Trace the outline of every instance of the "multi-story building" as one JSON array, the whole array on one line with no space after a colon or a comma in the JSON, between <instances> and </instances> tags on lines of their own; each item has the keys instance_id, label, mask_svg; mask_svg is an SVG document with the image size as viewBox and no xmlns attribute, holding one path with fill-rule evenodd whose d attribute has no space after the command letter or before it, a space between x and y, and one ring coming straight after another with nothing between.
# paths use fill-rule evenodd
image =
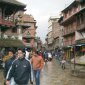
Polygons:
<instances>
[{"instance_id":1,"label":"multi-story building","mask_svg":"<svg viewBox=\"0 0 85 85\"><path fill-rule=\"evenodd\" d=\"M3 46L8 47L12 46L16 47L16 45L18 46L22 46L18 44L21 42L24 46L32 48L30 47L37 47L36 44L35 40L36 32L36 27L37 29L36 23L36 19L35 21L32 15L29 15L24 13L26 5L22 4L22 3L15 0L10 0L12 1L8 0L1 0L0 3L0 37L2 40L1 39L0 43L1 43L0 45ZM7 43L11 43L16 42L17 40L17 43L15 43L11 45L12 44L7 45ZM3 41L2 43L1 41L2 41L3 39ZM11 7L12 9L9 8ZM5 39L5 42L4 40Z\"/></svg>"},{"instance_id":2,"label":"multi-story building","mask_svg":"<svg viewBox=\"0 0 85 85\"><path fill-rule=\"evenodd\" d=\"M50 17L48 21L48 32L47 37L46 41L47 39L48 48L49 50L53 50L54 49L53 42L53 23L56 22L56 17Z\"/></svg>"},{"instance_id":3,"label":"multi-story building","mask_svg":"<svg viewBox=\"0 0 85 85\"><path fill-rule=\"evenodd\" d=\"M26 47L32 48L35 47L36 48L37 47L36 42L36 32L37 26L36 25L36 21L32 15L24 14L21 19L22 21L21 26L22 24L25 28L25 30L23 30L22 37L23 43L24 43Z\"/></svg>"},{"instance_id":4,"label":"multi-story building","mask_svg":"<svg viewBox=\"0 0 85 85\"><path fill-rule=\"evenodd\" d=\"M64 26L64 36L63 34L64 40L64 47L68 47L66 48L70 47L72 47L66 50L65 51L67 55L67 56L71 56L71 51L73 51L74 47L74 45L78 46L76 44L81 41L82 44L82 42L85 43L85 42L82 41L85 41L85 0L76 0L74 1L66 8L62 11L63 17L62 25ZM77 51L78 49L82 49L78 47ZM80 44L81 46L83 45L81 44Z\"/></svg>"},{"instance_id":5,"label":"multi-story building","mask_svg":"<svg viewBox=\"0 0 85 85\"><path fill-rule=\"evenodd\" d=\"M36 47L38 51L42 51L42 42L40 38L41 37L36 37L36 46L38 47Z\"/></svg>"},{"instance_id":6,"label":"multi-story building","mask_svg":"<svg viewBox=\"0 0 85 85\"><path fill-rule=\"evenodd\" d=\"M54 20L51 16L48 21L48 30L47 39L48 49L51 50L53 49L53 44L52 46L53 41L52 28L52 24Z\"/></svg>"},{"instance_id":7,"label":"multi-story building","mask_svg":"<svg viewBox=\"0 0 85 85\"><path fill-rule=\"evenodd\" d=\"M49 50L53 50L58 47L61 47L62 45L62 36L61 38L62 35L61 30L62 32L61 27L58 22L59 18L55 17L50 17L48 23L48 32L46 40L47 40L48 48Z\"/></svg>"},{"instance_id":8,"label":"multi-story building","mask_svg":"<svg viewBox=\"0 0 85 85\"><path fill-rule=\"evenodd\" d=\"M57 17L55 22L53 22L53 28L52 32L53 36L53 45L54 49L59 48L57 47L62 48L63 44L63 36L62 38L63 31L63 27L61 26L60 25L58 21L59 21L59 17L58 19Z\"/></svg>"},{"instance_id":9,"label":"multi-story building","mask_svg":"<svg viewBox=\"0 0 85 85\"><path fill-rule=\"evenodd\" d=\"M63 49L64 44L64 40L63 36L64 32L64 28L61 24L62 20L63 22L63 17L62 14L58 21L60 30L60 32L59 36L60 40L59 39L60 46L59 46L63 51L62 47Z\"/></svg>"},{"instance_id":10,"label":"multi-story building","mask_svg":"<svg viewBox=\"0 0 85 85\"><path fill-rule=\"evenodd\" d=\"M0 0L0 39L1 37L0 43L3 43L1 44L0 45L1 46L6 46L4 47L15 46L16 44L17 43L18 45L16 46L19 46L20 41L19 43L16 42L15 40L16 43L15 44L12 44L11 41L13 40L8 41L9 37L11 39L15 39L14 35L15 36L17 36L17 32L15 31L16 27L15 21L14 17L16 13L17 12L21 10L24 11L24 8L27 6L25 5L24 4L19 2L15 0ZM8 44L6 43L5 42L8 42ZM6 40L7 38L7 41Z\"/></svg>"}]
</instances>

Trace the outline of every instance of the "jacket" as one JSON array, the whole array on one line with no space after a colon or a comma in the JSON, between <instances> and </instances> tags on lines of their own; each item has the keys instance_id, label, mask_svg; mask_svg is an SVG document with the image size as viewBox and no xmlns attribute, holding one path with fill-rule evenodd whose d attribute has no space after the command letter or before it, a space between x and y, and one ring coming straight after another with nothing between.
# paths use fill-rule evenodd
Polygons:
<instances>
[{"instance_id":1,"label":"jacket","mask_svg":"<svg viewBox=\"0 0 85 85\"><path fill-rule=\"evenodd\" d=\"M15 60L15 56L12 57L5 62L4 73L4 77L6 78L7 73L13 62Z\"/></svg>"},{"instance_id":2,"label":"jacket","mask_svg":"<svg viewBox=\"0 0 85 85\"><path fill-rule=\"evenodd\" d=\"M38 57L33 56L31 60L31 63L34 71L35 70L40 69L41 70L43 68L44 62L42 57L40 56L36 56Z\"/></svg>"},{"instance_id":3,"label":"jacket","mask_svg":"<svg viewBox=\"0 0 85 85\"><path fill-rule=\"evenodd\" d=\"M14 78L14 79L17 84L27 84L30 78L30 82L31 80L31 69L30 62L24 58L20 59L18 59L14 61L7 76L7 80L10 80L13 76Z\"/></svg>"}]
</instances>

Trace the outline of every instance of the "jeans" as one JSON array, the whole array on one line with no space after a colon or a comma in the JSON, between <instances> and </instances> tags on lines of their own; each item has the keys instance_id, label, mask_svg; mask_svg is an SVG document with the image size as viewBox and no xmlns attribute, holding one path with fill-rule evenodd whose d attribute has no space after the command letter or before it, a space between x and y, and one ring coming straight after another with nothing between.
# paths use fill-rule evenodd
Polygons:
<instances>
[{"instance_id":1,"label":"jeans","mask_svg":"<svg viewBox=\"0 0 85 85\"><path fill-rule=\"evenodd\" d=\"M27 84L16 84L16 83L13 85L29 85Z\"/></svg>"},{"instance_id":2,"label":"jeans","mask_svg":"<svg viewBox=\"0 0 85 85\"><path fill-rule=\"evenodd\" d=\"M14 84L17 85L28 85L26 84Z\"/></svg>"},{"instance_id":3,"label":"jeans","mask_svg":"<svg viewBox=\"0 0 85 85\"><path fill-rule=\"evenodd\" d=\"M11 77L10 84L11 85L16 85L16 84L13 77L12 79Z\"/></svg>"},{"instance_id":4,"label":"jeans","mask_svg":"<svg viewBox=\"0 0 85 85\"><path fill-rule=\"evenodd\" d=\"M36 85L40 85L40 69L36 70L34 70L34 74Z\"/></svg>"},{"instance_id":5,"label":"jeans","mask_svg":"<svg viewBox=\"0 0 85 85\"><path fill-rule=\"evenodd\" d=\"M15 83L17 82L15 82L14 79L13 77L10 81L10 85L20 85ZM26 84L20 84L21 85L28 85Z\"/></svg>"}]
</instances>

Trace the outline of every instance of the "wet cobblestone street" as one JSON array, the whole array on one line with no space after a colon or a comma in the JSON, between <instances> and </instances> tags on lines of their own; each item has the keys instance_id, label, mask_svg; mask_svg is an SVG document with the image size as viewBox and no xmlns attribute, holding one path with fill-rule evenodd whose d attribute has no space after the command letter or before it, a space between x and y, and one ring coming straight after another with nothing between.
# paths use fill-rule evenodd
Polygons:
<instances>
[{"instance_id":1,"label":"wet cobblestone street","mask_svg":"<svg viewBox=\"0 0 85 85\"><path fill-rule=\"evenodd\" d=\"M4 85L4 82L3 71L4 70L0 69L0 85Z\"/></svg>"},{"instance_id":2,"label":"wet cobblestone street","mask_svg":"<svg viewBox=\"0 0 85 85\"><path fill-rule=\"evenodd\" d=\"M59 62L58 64L56 60L51 61L53 62L48 62L46 66L45 64L43 71L42 69L42 73L41 76L42 74L41 81L41 85L85 85L85 78L81 78L73 77L71 74L69 68L68 70L68 66L67 69L63 70L62 71L60 64L59 66Z\"/></svg>"},{"instance_id":3,"label":"wet cobblestone street","mask_svg":"<svg viewBox=\"0 0 85 85\"><path fill-rule=\"evenodd\" d=\"M62 70L60 65L59 64L56 60L51 61L53 62L49 62L46 64L45 65L41 73L41 85L85 85L85 78L81 78L75 77L70 74L70 71L68 67L64 70ZM0 70L0 85L3 85L3 72L2 71L4 70Z\"/></svg>"}]
</instances>

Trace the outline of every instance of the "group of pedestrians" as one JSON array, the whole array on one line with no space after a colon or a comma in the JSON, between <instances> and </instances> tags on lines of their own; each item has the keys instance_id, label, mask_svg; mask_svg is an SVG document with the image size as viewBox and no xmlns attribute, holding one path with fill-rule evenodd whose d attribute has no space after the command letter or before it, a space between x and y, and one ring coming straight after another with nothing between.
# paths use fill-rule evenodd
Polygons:
<instances>
[{"instance_id":1,"label":"group of pedestrians","mask_svg":"<svg viewBox=\"0 0 85 85\"><path fill-rule=\"evenodd\" d=\"M55 50L54 55L54 56L58 61L61 66L62 69L64 70L66 67L66 54L60 50Z\"/></svg>"},{"instance_id":2,"label":"group of pedestrians","mask_svg":"<svg viewBox=\"0 0 85 85\"><path fill-rule=\"evenodd\" d=\"M44 64L43 58L40 56L38 51L34 50L32 51L31 55L30 54L27 59L27 55L25 54L25 50L21 49L23 48L20 48L16 51L16 55L12 49L11 48L8 52L8 56L11 57L5 61L4 72L4 76L5 80L4 85L29 85L34 83L33 78L32 80L32 75L34 76L36 85L40 85L40 74ZM29 61L29 56L31 56L31 57Z\"/></svg>"},{"instance_id":3,"label":"group of pedestrians","mask_svg":"<svg viewBox=\"0 0 85 85\"><path fill-rule=\"evenodd\" d=\"M49 51L44 51L43 53L43 57L45 58L43 58L45 62L52 61L53 57L51 52Z\"/></svg>"}]
</instances>

